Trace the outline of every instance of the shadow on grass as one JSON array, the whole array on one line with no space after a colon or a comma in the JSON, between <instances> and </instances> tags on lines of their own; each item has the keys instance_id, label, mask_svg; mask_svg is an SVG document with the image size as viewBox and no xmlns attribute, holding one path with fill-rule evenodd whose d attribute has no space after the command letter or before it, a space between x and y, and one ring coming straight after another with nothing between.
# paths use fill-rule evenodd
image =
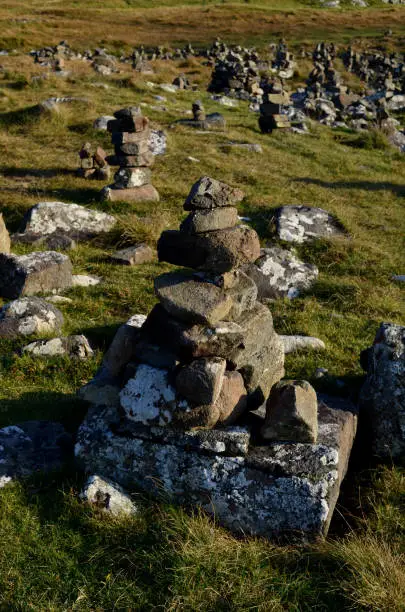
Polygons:
<instances>
[{"instance_id":1,"label":"shadow on grass","mask_svg":"<svg viewBox=\"0 0 405 612\"><path fill-rule=\"evenodd\" d=\"M0 126L8 127L14 125L27 125L32 123L38 119L41 114L40 108L37 104L33 106L3 113L0 113Z\"/></svg>"},{"instance_id":2,"label":"shadow on grass","mask_svg":"<svg viewBox=\"0 0 405 612\"><path fill-rule=\"evenodd\" d=\"M309 177L295 178L293 182L316 185L328 189L360 189L370 191L390 191L394 194L400 197L405 197L405 185L396 184L388 182L355 181L344 181L334 182L324 181Z\"/></svg>"},{"instance_id":3,"label":"shadow on grass","mask_svg":"<svg viewBox=\"0 0 405 612\"><path fill-rule=\"evenodd\" d=\"M4 167L0 167L0 172L6 177L26 178L30 177L37 178L52 178L58 176L64 176L75 175L77 171L73 170L64 168L46 168L44 169L7 167L3 166Z\"/></svg>"}]
</instances>

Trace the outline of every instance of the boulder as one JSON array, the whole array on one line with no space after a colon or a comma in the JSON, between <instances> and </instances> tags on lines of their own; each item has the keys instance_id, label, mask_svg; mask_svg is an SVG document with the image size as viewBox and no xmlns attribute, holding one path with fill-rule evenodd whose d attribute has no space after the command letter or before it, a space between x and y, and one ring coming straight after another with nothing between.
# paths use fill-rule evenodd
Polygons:
<instances>
[{"instance_id":1,"label":"boulder","mask_svg":"<svg viewBox=\"0 0 405 612\"><path fill-rule=\"evenodd\" d=\"M60 332L63 324L63 315L56 307L44 300L36 297L26 297L11 302L2 307L0 311L0 338L15 338L20 336L39 335L46 335Z\"/></svg>"},{"instance_id":2,"label":"boulder","mask_svg":"<svg viewBox=\"0 0 405 612\"><path fill-rule=\"evenodd\" d=\"M10 251L10 237L4 222L2 214L0 212L0 253L9 253Z\"/></svg>"},{"instance_id":3,"label":"boulder","mask_svg":"<svg viewBox=\"0 0 405 612\"><path fill-rule=\"evenodd\" d=\"M219 321L226 318L232 307L232 299L222 290L211 283L197 280L193 277L182 273L169 273L158 276L155 280L155 292L160 302L167 312L171 315L187 322L198 323L204 323L210 325L214 325Z\"/></svg>"},{"instance_id":4,"label":"boulder","mask_svg":"<svg viewBox=\"0 0 405 612\"><path fill-rule=\"evenodd\" d=\"M73 457L73 447L71 437L60 423L45 421L28 421L20 424L5 427L0 430L0 489L9 482L16 479L25 478L38 473L46 473L59 470Z\"/></svg>"},{"instance_id":5,"label":"boulder","mask_svg":"<svg viewBox=\"0 0 405 612\"><path fill-rule=\"evenodd\" d=\"M244 271L253 279L257 286L258 290L258 299L268 298L273 299L282 298L286 297L291 299L299 296L301 292L310 289L315 282L318 276L318 268L314 265L306 264L298 259L294 254L287 250L277 247L261 249L261 254L259 259L254 263L249 264Z\"/></svg>"},{"instance_id":6,"label":"boulder","mask_svg":"<svg viewBox=\"0 0 405 612\"><path fill-rule=\"evenodd\" d=\"M210 177L204 176L195 183L191 189L189 194L186 199L184 206L185 210L189 211L201 209L208 209L217 208L225 206L234 206L243 199L244 195L242 191Z\"/></svg>"},{"instance_id":7,"label":"boulder","mask_svg":"<svg viewBox=\"0 0 405 612\"><path fill-rule=\"evenodd\" d=\"M76 240L85 240L94 237L101 233L107 232L112 229L116 222L114 217L103 212L87 208L79 205L60 202L41 202L29 210L26 216L22 229L23 233L41 237L57 233L70 237Z\"/></svg>"},{"instance_id":8,"label":"boulder","mask_svg":"<svg viewBox=\"0 0 405 612\"><path fill-rule=\"evenodd\" d=\"M226 367L226 360L218 357L212 357L210 358L202 358L192 361L190 364L183 366L177 374L175 384L177 391L189 401L198 405L215 403L221 391Z\"/></svg>"},{"instance_id":9,"label":"boulder","mask_svg":"<svg viewBox=\"0 0 405 612\"><path fill-rule=\"evenodd\" d=\"M39 340L31 343L22 349L22 353L27 353L33 356L43 357L66 356L83 360L93 356L93 352L85 336L81 335L73 335L75 336L59 337L48 340Z\"/></svg>"},{"instance_id":10,"label":"boulder","mask_svg":"<svg viewBox=\"0 0 405 612\"><path fill-rule=\"evenodd\" d=\"M320 208L301 206L283 206L276 210L276 232L279 239L291 242L302 243L309 240L318 238L347 237L348 233L340 222L336 218L326 211Z\"/></svg>"},{"instance_id":11,"label":"boulder","mask_svg":"<svg viewBox=\"0 0 405 612\"><path fill-rule=\"evenodd\" d=\"M282 381L273 387L266 405L266 419L261 431L263 438L270 441L286 441L316 444L318 432L318 423L317 419L318 405L316 392L308 381L294 381Z\"/></svg>"},{"instance_id":12,"label":"boulder","mask_svg":"<svg viewBox=\"0 0 405 612\"><path fill-rule=\"evenodd\" d=\"M405 458L405 327L391 323L382 323L376 335L373 346L367 352L364 359L367 370L367 377L359 396L359 404L362 411L364 421L369 423L372 436L372 446L374 454L384 459L396 460Z\"/></svg>"},{"instance_id":13,"label":"boulder","mask_svg":"<svg viewBox=\"0 0 405 612\"><path fill-rule=\"evenodd\" d=\"M80 494L80 498L94 507L114 516L133 516L138 513L138 509L132 500L129 494L125 492L123 488L111 481L98 475L91 475L87 480Z\"/></svg>"},{"instance_id":14,"label":"boulder","mask_svg":"<svg viewBox=\"0 0 405 612\"><path fill-rule=\"evenodd\" d=\"M54 251L46 251L42 252L35 252L25 255L0 254L0 296L7 298L18 298L18 297L50 292L55 289L64 289L72 286L72 265L69 258L65 255Z\"/></svg>"}]
</instances>

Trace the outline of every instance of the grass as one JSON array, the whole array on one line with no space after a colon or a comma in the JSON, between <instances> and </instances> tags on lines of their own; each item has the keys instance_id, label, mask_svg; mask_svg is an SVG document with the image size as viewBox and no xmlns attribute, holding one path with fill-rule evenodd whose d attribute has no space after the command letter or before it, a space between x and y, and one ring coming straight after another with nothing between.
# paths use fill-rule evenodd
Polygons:
<instances>
[{"instance_id":1,"label":"grass","mask_svg":"<svg viewBox=\"0 0 405 612\"><path fill-rule=\"evenodd\" d=\"M85 407L75 396L76 390L91 378L118 325L136 312L148 313L154 302L152 278L171 267L155 263L132 268L112 266L107 259L113 249L141 239L153 244L164 227L176 227L184 215L182 204L192 182L206 173L242 188L247 194L240 213L250 217L264 244L271 239L275 207L284 204L305 204L322 207L337 215L352 238L301 246L297 251L303 259L320 267L319 281L308 294L292 301L280 300L270 306L278 333L303 333L323 338L327 351L287 357L287 376L309 379L319 389L355 397L363 379L358 353L371 344L380 321L404 322L404 289L390 277L403 272L404 198L404 158L378 133L359 134L312 125L308 136L288 134L261 135L256 118L242 101L236 110L220 106L205 93L211 71L198 60L155 63L156 75L138 75L123 65L121 74L103 78L82 62L67 61L68 78L31 79L47 72L24 54L1 57L0 102L1 211L10 230L16 231L26 211L39 200L76 202L117 215L117 228L104 238L82 244L70 253L75 272L95 274L105 279L101 286L68 291L74 303L60 306L65 318L64 333L85 333L95 349L95 357L83 364L62 359L41 360L17 353L26 342L0 342L0 427L36 418L60 420L73 434L85 414ZM357 462L344 488L328 541L308 547L276 546L258 539L235 539L204 516L139 497L140 517L122 521L106 519L77 501L83 477L74 470L9 486L0 492L0 610L68 610L159 609L170 610L404 610L405 474L399 466L375 468ZM9 2L0 6L1 46L26 50L67 39L74 47L85 48L105 44L116 53L136 43L176 45L179 40L210 43L216 34L237 42L265 44L284 33L296 46L324 38L345 42L363 35L360 46L371 37L374 44L400 49L404 14L400 8L330 11L312 9L308 3L191 3L187 8L175 2L141 4L114 0L103 2ZM154 125L167 129L168 153L156 161L152 180L162 196L160 205L98 202L98 192L104 184L75 177L80 147L87 140L111 151L108 135L92 130L92 120L126 105L142 102ZM200 97L208 112L221 111L228 121L225 133L200 134L172 124ZM53 95L86 97L88 101L64 106L58 113L38 114L37 103ZM182 71L201 91L170 94L159 90L159 83L169 82ZM260 143L263 156L220 147L228 141ZM313 379L316 367L326 367L329 375L321 381ZM304 80L308 68L303 61L297 81ZM390 27L395 31L392 39L384 39L383 32ZM19 245L15 252L29 252L31 247ZM158 94L168 98L163 104L153 97Z\"/></svg>"}]
</instances>

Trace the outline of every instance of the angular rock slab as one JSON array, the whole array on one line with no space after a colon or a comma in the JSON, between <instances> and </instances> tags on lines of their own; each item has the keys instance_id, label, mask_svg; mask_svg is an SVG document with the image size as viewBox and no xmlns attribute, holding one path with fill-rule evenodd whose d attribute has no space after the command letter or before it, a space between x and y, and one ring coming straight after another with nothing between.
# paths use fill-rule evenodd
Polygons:
<instances>
[{"instance_id":1,"label":"angular rock slab","mask_svg":"<svg viewBox=\"0 0 405 612\"><path fill-rule=\"evenodd\" d=\"M136 506L129 495L125 492L123 488L113 482L96 475L92 475L87 480L80 495L81 499L109 514L113 516L133 516L137 514L138 510Z\"/></svg>"},{"instance_id":2,"label":"angular rock slab","mask_svg":"<svg viewBox=\"0 0 405 612\"><path fill-rule=\"evenodd\" d=\"M112 229L116 222L114 217L105 213L75 204L59 202L40 202L28 211L24 223L22 230L25 233L40 236L44 236L56 233L61 233L77 240L85 240Z\"/></svg>"},{"instance_id":3,"label":"angular rock slab","mask_svg":"<svg viewBox=\"0 0 405 612\"><path fill-rule=\"evenodd\" d=\"M297 297L304 290L308 290L314 283L318 276L318 270L316 266L311 264L307 264L299 260L294 254L287 250L277 247L268 248L262 249L260 258L255 262L246 267L245 272L253 279L257 286L258 290L258 299L268 298L273 299L286 297L291 299Z\"/></svg>"},{"instance_id":4,"label":"angular rock slab","mask_svg":"<svg viewBox=\"0 0 405 612\"><path fill-rule=\"evenodd\" d=\"M11 302L5 305L0 311L0 338L15 338L21 336L37 335L42 334L47 335L55 332L60 333L64 321L62 313L54 306L41 298L33 297L26 297Z\"/></svg>"},{"instance_id":5,"label":"angular rock slab","mask_svg":"<svg viewBox=\"0 0 405 612\"><path fill-rule=\"evenodd\" d=\"M341 482L345 474L356 429L357 419L354 408L335 398L319 398L319 435L317 444L274 444L262 447L250 447L247 455L243 452L235 456L222 446L222 452L204 448L200 449L186 445L175 436L166 442L119 431L119 413L114 409L91 410L79 430L75 452L78 459L88 473L98 473L131 490L138 487L159 498L164 494L175 503L200 506L233 532L263 536L270 539L284 537L295 538L299 541L315 540L326 535L338 496Z\"/></svg>"},{"instance_id":6,"label":"angular rock slab","mask_svg":"<svg viewBox=\"0 0 405 612\"><path fill-rule=\"evenodd\" d=\"M318 238L347 237L348 233L339 221L333 215L322 209L314 207L298 206L284 206L276 210L276 232L279 238L288 242L302 243L306 241Z\"/></svg>"},{"instance_id":7,"label":"angular rock slab","mask_svg":"<svg viewBox=\"0 0 405 612\"><path fill-rule=\"evenodd\" d=\"M64 289L72 286L72 265L70 260L66 255L53 251L46 251L42 252L34 252L30 254L18 256L10 254L0 254L0 296L12 299L18 297L50 292L55 289Z\"/></svg>"},{"instance_id":8,"label":"angular rock slab","mask_svg":"<svg viewBox=\"0 0 405 612\"><path fill-rule=\"evenodd\" d=\"M39 472L44 473L61 469L66 462L72 457L72 442L71 437L64 429L60 423L45 421L28 421L17 425L8 426L0 429L0 489L9 482L19 478L24 478Z\"/></svg>"},{"instance_id":9,"label":"angular rock slab","mask_svg":"<svg viewBox=\"0 0 405 612\"><path fill-rule=\"evenodd\" d=\"M405 459L405 326L388 323L382 323L376 335L373 346L367 352L366 358L367 364L367 379L360 393L359 402L363 418L368 420L371 428L373 451L377 456L391 460L400 459Z\"/></svg>"}]
</instances>

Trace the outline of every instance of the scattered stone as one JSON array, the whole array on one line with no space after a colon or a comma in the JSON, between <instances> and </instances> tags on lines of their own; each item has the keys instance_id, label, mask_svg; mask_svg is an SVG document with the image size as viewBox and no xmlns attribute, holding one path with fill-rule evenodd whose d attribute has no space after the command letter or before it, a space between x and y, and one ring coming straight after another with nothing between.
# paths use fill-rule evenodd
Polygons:
<instances>
[{"instance_id":1,"label":"scattered stone","mask_svg":"<svg viewBox=\"0 0 405 612\"><path fill-rule=\"evenodd\" d=\"M42 252L34 252L30 254L18 256L10 254L0 254L0 296L7 298L17 298L21 296L50 292L55 289L64 289L72 286L72 265L69 258L65 255L52 251L46 251Z\"/></svg>"},{"instance_id":2,"label":"scattered stone","mask_svg":"<svg viewBox=\"0 0 405 612\"><path fill-rule=\"evenodd\" d=\"M10 251L10 237L4 222L2 214L0 212L0 253L9 253Z\"/></svg>"},{"instance_id":3,"label":"scattered stone","mask_svg":"<svg viewBox=\"0 0 405 612\"><path fill-rule=\"evenodd\" d=\"M108 186L104 187L100 195L102 200L113 201L150 202L159 202L160 198L159 194L153 185L144 185L136 188L118 189Z\"/></svg>"},{"instance_id":4,"label":"scattered stone","mask_svg":"<svg viewBox=\"0 0 405 612\"><path fill-rule=\"evenodd\" d=\"M323 350L326 348L323 341L315 337L296 335L280 335L280 339L282 340L284 347L284 353L287 354L293 353L302 350Z\"/></svg>"},{"instance_id":5,"label":"scattered stone","mask_svg":"<svg viewBox=\"0 0 405 612\"><path fill-rule=\"evenodd\" d=\"M84 501L101 510L114 516L134 516L138 513L138 509L129 495L124 489L115 483L98 475L91 475L87 480L79 497Z\"/></svg>"},{"instance_id":6,"label":"scattered stone","mask_svg":"<svg viewBox=\"0 0 405 612\"><path fill-rule=\"evenodd\" d=\"M393 275L392 278L392 280L399 282L405 282L405 275Z\"/></svg>"},{"instance_id":7,"label":"scattered stone","mask_svg":"<svg viewBox=\"0 0 405 612\"><path fill-rule=\"evenodd\" d=\"M102 278L92 275L73 275L72 278L72 287L86 287L95 286L101 283Z\"/></svg>"},{"instance_id":8,"label":"scattered stone","mask_svg":"<svg viewBox=\"0 0 405 612\"><path fill-rule=\"evenodd\" d=\"M26 297L11 302L3 306L0 311L0 337L13 338L21 336L36 335L46 335L60 332L64 321L62 313L56 308L43 299L35 297Z\"/></svg>"},{"instance_id":9,"label":"scattered stone","mask_svg":"<svg viewBox=\"0 0 405 612\"><path fill-rule=\"evenodd\" d=\"M302 291L310 289L316 281L318 276L318 269L315 265L302 263L294 254L287 250L279 247L273 247L269 248L261 249L260 259L246 267L245 272L253 279L257 286L259 299L267 298L274 299L286 297L290 299L298 297Z\"/></svg>"},{"instance_id":10,"label":"scattered stone","mask_svg":"<svg viewBox=\"0 0 405 612\"><path fill-rule=\"evenodd\" d=\"M88 104L89 100L83 97L75 97L70 96L66 97L52 97L47 99L39 104L38 107L41 112L59 111L59 106L65 104L69 104L75 102L85 103Z\"/></svg>"},{"instance_id":11,"label":"scattered stone","mask_svg":"<svg viewBox=\"0 0 405 612\"><path fill-rule=\"evenodd\" d=\"M48 340L39 340L31 343L23 348L21 352L30 354L33 356L44 357L65 356L82 360L90 358L94 354L85 336L81 335L76 335L72 336L55 338Z\"/></svg>"},{"instance_id":12,"label":"scattered stone","mask_svg":"<svg viewBox=\"0 0 405 612\"><path fill-rule=\"evenodd\" d=\"M318 408L317 395L312 386L307 381L282 381L273 387L266 406L266 419L261 431L263 438L272 441L280 441L308 443L314 444L317 442L318 428L317 412Z\"/></svg>"},{"instance_id":13,"label":"scattered stone","mask_svg":"<svg viewBox=\"0 0 405 612\"><path fill-rule=\"evenodd\" d=\"M71 437L60 423L45 421L28 421L18 424L5 427L0 430L0 489L9 482L19 479L25 478L38 473L47 473L61 470L72 457L73 447Z\"/></svg>"},{"instance_id":14,"label":"scattered stone","mask_svg":"<svg viewBox=\"0 0 405 612\"><path fill-rule=\"evenodd\" d=\"M146 244L141 244L130 247L117 251L111 255L111 260L115 263L124 265L128 265L132 266L151 262L156 258L156 254L151 247Z\"/></svg>"},{"instance_id":15,"label":"scattered stone","mask_svg":"<svg viewBox=\"0 0 405 612\"><path fill-rule=\"evenodd\" d=\"M60 202L41 202L29 210L26 216L21 230L24 234L43 237L55 234L62 234L76 240L85 240L96 236L102 233L110 231L116 222L114 217L105 213L87 208L76 204L71 204Z\"/></svg>"},{"instance_id":16,"label":"scattered stone","mask_svg":"<svg viewBox=\"0 0 405 612\"><path fill-rule=\"evenodd\" d=\"M360 393L359 401L360 407L371 428L373 452L379 457L393 461L405 457L405 327L391 323L382 323L376 335L373 346L368 349L366 355L362 355L367 373L366 381Z\"/></svg>"},{"instance_id":17,"label":"scattered stone","mask_svg":"<svg viewBox=\"0 0 405 612\"><path fill-rule=\"evenodd\" d=\"M326 211L320 208L301 206L284 206L276 210L276 232L279 238L288 242L302 243L309 240L318 238L347 237L347 232L339 221Z\"/></svg>"}]
</instances>

